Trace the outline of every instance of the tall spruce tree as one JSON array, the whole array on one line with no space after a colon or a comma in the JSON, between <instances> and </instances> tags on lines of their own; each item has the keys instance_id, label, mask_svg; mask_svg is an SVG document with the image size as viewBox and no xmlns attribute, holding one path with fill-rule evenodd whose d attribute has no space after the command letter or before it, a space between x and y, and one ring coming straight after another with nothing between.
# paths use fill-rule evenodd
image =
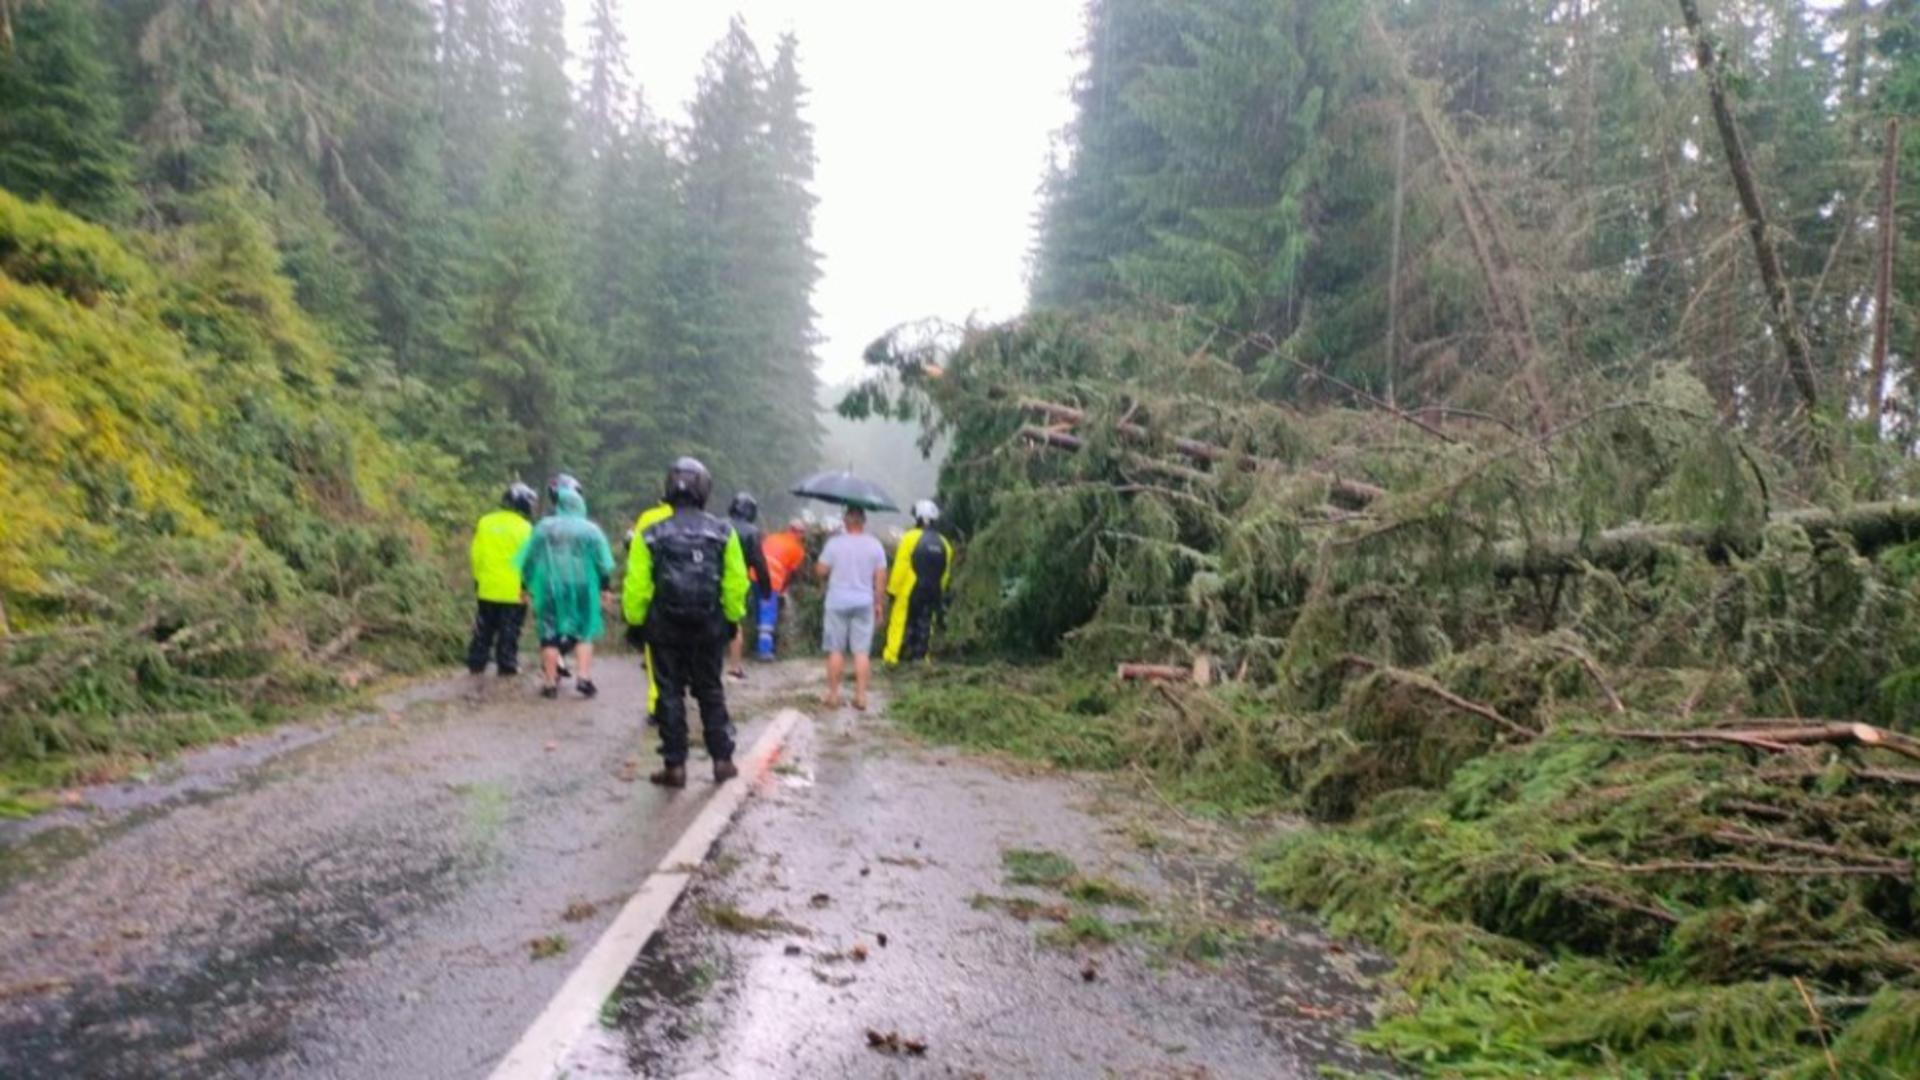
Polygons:
<instances>
[{"instance_id":1,"label":"tall spruce tree","mask_svg":"<svg viewBox=\"0 0 1920 1080\"><path fill-rule=\"evenodd\" d=\"M1155 0L1091 0L1087 8L1086 68L1073 88L1075 112L1060 150L1066 157L1047 178L1035 261L1033 299L1043 306L1065 306L1124 298L1115 264L1121 256L1145 248L1156 225L1127 179L1156 171L1164 159L1165 148L1161 135L1134 111L1125 90L1150 66L1179 62L1185 55L1183 32L1190 12Z\"/></svg>"},{"instance_id":2,"label":"tall spruce tree","mask_svg":"<svg viewBox=\"0 0 1920 1080\"><path fill-rule=\"evenodd\" d=\"M800 70L797 39L790 33L781 36L767 82L768 129L775 186L775 232L766 254L767 292L773 326L772 391L767 405L773 418L767 433L768 453L777 459L785 455L790 465L810 463L824 435L817 408L819 387L814 351L819 341L812 295L821 275L819 255L812 243L813 214L818 201L811 189L816 163L813 129L805 114L806 88Z\"/></svg>"},{"instance_id":3,"label":"tall spruce tree","mask_svg":"<svg viewBox=\"0 0 1920 1080\"><path fill-rule=\"evenodd\" d=\"M100 221L122 221L131 214L134 202L131 149L122 136L120 103L106 45L98 30L102 15L95 0L72 0L64 3L27 7L18 14L11 48L0 49L0 186L29 199L47 198L80 215Z\"/></svg>"},{"instance_id":4,"label":"tall spruce tree","mask_svg":"<svg viewBox=\"0 0 1920 1080\"><path fill-rule=\"evenodd\" d=\"M688 234L674 276L682 294L688 337L681 361L670 366L665 399L688 416L678 433L684 445L710 457L723 482L762 490L783 480L793 464L816 446L775 446L775 433L787 427L784 415L792 381L781 376L792 368L792 305L784 299L773 258L792 237L772 143L766 68L744 24L736 18L708 57L680 140Z\"/></svg>"},{"instance_id":5,"label":"tall spruce tree","mask_svg":"<svg viewBox=\"0 0 1920 1080\"><path fill-rule=\"evenodd\" d=\"M497 479L550 472L587 450L592 440L579 398L588 391L573 274L579 242L575 181L572 102L565 71L564 5L555 0L526 0L518 7L504 139L480 205L473 240L477 254L466 281L454 337L456 389L467 396L470 426L464 454L473 466Z\"/></svg>"},{"instance_id":6,"label":"tall spruce tree","mask_svg":"<svg viewBox=\"0 0 1920 1080\"><path fill-rule=\"evenodd\" d=\"M656 496L660 469L679 452L675 439L687 430L690 420L663 391L672 383L672 368L691 359L685 352L686 333L672 276L675 254L685 242L685 225L676 187L678 172L664 135L637 93L627 127L616 134L595 165L598 177L591 207L593 255L585 264L593 282L585 294L589 326L596 334L604 380L594 396L597 445L591 469L598 485L624 513L649 504Z\"/></svg>"},{"instance_id":7,"label":"tall spruce tree","mask_svg":"<svg viewBox=\"0 0 1920 1080\"><path fill-rule=\"evenodd\" d=\"M588 156L597 158L605 154L624 128L631 89L631 77L626 38L621 29L613 0L592 0L586 52L587 82L582 95L580 112L582 136Z\"/></svg>"}]
</instances>

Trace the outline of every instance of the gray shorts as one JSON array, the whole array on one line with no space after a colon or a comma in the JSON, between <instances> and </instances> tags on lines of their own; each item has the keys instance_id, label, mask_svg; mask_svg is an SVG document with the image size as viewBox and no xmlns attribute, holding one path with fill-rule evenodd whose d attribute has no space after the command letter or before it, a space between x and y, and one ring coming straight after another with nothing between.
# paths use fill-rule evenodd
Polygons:
<instances>
[{"instance_id":1,"label":"gray shorts","mask_svg":"<svg viewBox=\"0 0 1920 1080\"><path fill-rule=\"evenodd\" d=\"M873 605L863 604L858 606L839 609L827 609L824 613L822 636L822 647L825 652L850 652L863 655L871 652L875 623Z\"/></svg>"}]
</instances>

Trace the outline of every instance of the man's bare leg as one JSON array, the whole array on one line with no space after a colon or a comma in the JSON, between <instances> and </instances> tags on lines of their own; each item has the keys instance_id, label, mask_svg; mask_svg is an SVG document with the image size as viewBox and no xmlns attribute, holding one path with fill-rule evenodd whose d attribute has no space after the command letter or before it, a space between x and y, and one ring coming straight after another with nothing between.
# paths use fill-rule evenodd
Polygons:
<instances>
[{"instance_id":1,"label":"man's bare leg","mask_svg":"<svg viewBox=\"0 0 1920 1080\"><path fill-rule=\"evenodd\" d=\"M828 688L823 701L827 708L838 708L840 704L840 689L843 673L843 654L837 650L829 653L827 663Z\"/></svg>"},{"instance_id":2,"label":"man's bare leg","mask_svg":"<svg viewBox=\"0 0 1920 1080\"><path fill-rule=\"evenodd\" d=\"M854 653L855 695L853 701L855 708L864 711L867 706L867 692L870 675L871 658L865 653Z\"/></svg>"},{"instance_id":3,"label":"man's bare leg","mask_svg":"<svg viewBox=\"0 0 1920 1080\"><path fill-rule=\"evenodd\" d=\"M744 620L737 628L729 647L730 664L729 671L732 676L739 679L745 679L746 673L743 660L745 632L745 624Z\"/></svg>"}]
</instances>

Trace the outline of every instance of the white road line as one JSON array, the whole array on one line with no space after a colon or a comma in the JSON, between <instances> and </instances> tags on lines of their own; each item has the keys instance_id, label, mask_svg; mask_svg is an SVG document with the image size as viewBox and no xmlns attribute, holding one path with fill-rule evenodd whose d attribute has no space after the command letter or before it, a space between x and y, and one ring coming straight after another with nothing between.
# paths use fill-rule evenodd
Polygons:
<instances>
[{"instance_id":1,"label":"white road line","mask_svg":"<svg viewBox=\"0 0 1920 1080\"><path fill-rule=\"evenodd\" d=\"M602 1006L690 882L694 872L756 784L761 780L786 736L803 715L789 708L776 715L742 763L742 777L717 791L565 981L550 1002L491 1074L492 1080L550 1080L586 1026L596 1020Z\"/></svg>"}]
</instances>

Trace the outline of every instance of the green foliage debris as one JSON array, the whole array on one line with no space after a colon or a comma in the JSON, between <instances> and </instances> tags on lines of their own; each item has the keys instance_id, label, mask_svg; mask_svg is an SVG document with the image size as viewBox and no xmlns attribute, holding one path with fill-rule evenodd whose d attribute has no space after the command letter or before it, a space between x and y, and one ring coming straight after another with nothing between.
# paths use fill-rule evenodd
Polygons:
<instances>
[{"instance_id":1,"label":"green foliage debris","mask_svg":"<svg viewBox=\"0 0 1920 1080\"><path fill-rule=\"evenodd\" d=\"M1047 850L1014 848L1002 851L1002 861L1008 884L1051 888L1063 886L1076 877L1077 869L1073 861L1061 854Z\"/></svg>"},{"instance_id":2,"label":"green foliage debris","mask_svg":"<svg viewBox=\"0 0 1920 1080\"><path fill-rule=\"evenodd\" d=\"M699 917L710 926L727 933L745 936L764 937L782 933L805 935L807 930L772 912L758 916L749 914L730 904L713 903L701 905L697 910Z\"/></svg>"},{"instance_id":3,"label":"green foliage debris","mask_svg":"<svg viewBox=\"0 0 1920 1080\"><path fill-rule=\"evenodd\" d=\"M1915 866L1920 857L1920 742L1905 734L1920 650L1920 593L1905 502L1779 509L1803 474L1703 417L1702 387L1681 371L1656 371L1626 407L1598 409L1547 441L1496 430L1450 441L1336 409L1308 415L1262 401L1234 370L1170 344L1178 330L1109 319L1042 315L974 334L933 379L915 378L912 358L883 357L911 408L917 399L968 468L945 473L942 496L965 541L952 639L983 662L902 677L892 709L922 736L1072 767L1131 772L1188 806L1235 815L1301 813L1320 827L1283 831L1258 856L1263 890L1395 955L1395 995L1368 1043L1442 1075L1824 1075L1829 1046L1845 1075L1894 1076L1906 1070L1920 979ZM1232 947L1232 933L1146 918L1116 927L1204 955ZM1079 409L1077 450L1044 446L1021 430L1033 399ZM1184 676L1200 658L1214 681L1117 682L1114 662L1156 662ZM1172 450L1174 435L1254 458L1253 469L1208 468ZM1096 936L1087 903L1051 932L1058 941ZM1151 425L1155 441L1108 437L1119 423ZM1377 490L1335 489L1324 461ZM1062 655L1055 667L1007 666L1039 650ZM1091 884L1055 867L1060 889Z\"/></svg>"}]
</instances>

